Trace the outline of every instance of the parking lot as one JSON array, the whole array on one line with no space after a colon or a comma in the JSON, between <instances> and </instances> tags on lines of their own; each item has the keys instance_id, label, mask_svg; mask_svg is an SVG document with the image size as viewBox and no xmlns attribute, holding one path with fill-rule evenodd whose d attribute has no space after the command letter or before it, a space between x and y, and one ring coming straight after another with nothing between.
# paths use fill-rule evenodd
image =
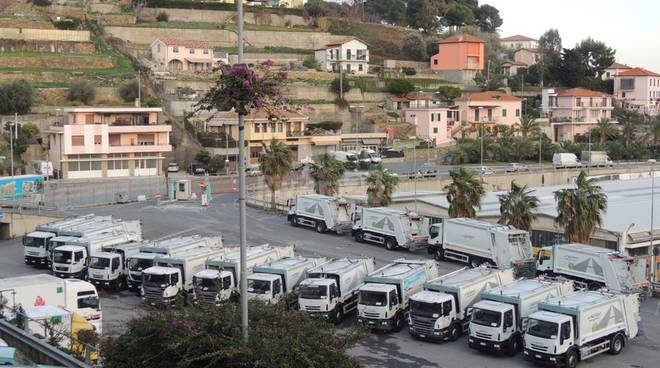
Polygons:
<instances>
[{"instance_id":1,"label":"parking lot","mask_svg":"<svg viewBox=\"0 0 660 368\"><path fill-rule=\"evenodd\" d=\"M193 203L178 203L158 206L149 202L99 207L76 212L80 214L91 212L102 215L109 215L128 220L142 219L144 239L154 240L183 235L215 235L222 233L227 247L237 245L239 236L237 201L236 194L225 194L216 198L210 207L202 208ZM398 333L372 335L349 352L370 367L522 367L531 365L523 361L521 355L514 357L494 357L478 353L469 349L465 337L453 343L429 343L412 339L406 329ZM350 237L316 233L311 229L290 227L283 216L248 208L248 243L252 245L268 243L272 245L295 244L299 254L311 256L339 257L360 255L374 257L379 267L396 258L402 257L429 258L425 251L414 253L406 251L388 251L380 246L358 243ZM581 366L636 367L657 367L660 360L660 305L658 299L650 299L642 304L642 335L630 342L622 354L615 356L604 354L583 362ZM122 294L101 293L104 316L104 334L119 334L130 319L143 311L140 298L125 290ZM0 242L0 278L44 272L24 265L21 239ZM462 266L457 264L440 262L440 271L445 274Z\"/></svg>"}]
</instances>

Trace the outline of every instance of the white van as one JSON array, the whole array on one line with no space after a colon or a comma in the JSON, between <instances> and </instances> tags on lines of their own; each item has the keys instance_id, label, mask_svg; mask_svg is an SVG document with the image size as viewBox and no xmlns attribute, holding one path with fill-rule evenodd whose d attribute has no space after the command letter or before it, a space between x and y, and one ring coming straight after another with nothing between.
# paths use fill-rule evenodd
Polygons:
<instances>
[{"instance_id":1,"label":"white van","mask_svg":"<svg viewBox=\"0 0 660 368\"><path fill-rule=\"evenodd\" d=\"M553 156L553 165L555 169L562 168L580 168L582 165L580 161L575 154L571 153L555 153Z\"/></svg>"}]
</instances>

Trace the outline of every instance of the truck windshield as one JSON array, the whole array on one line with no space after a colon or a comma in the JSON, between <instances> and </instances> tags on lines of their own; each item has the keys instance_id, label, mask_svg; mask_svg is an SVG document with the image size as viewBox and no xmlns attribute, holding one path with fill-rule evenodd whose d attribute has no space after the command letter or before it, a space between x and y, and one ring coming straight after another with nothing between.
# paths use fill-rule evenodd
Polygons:
<instances>
[{"instance_id":1,"label":"truck windshield","mask_svg":"<svg viewBox=\"0 0 660 368\"><path fill-rule=\"evenodd\" d=\"M130 271L141 271L145 269L153 266L153 260L149 259L132 258L128 260L128 267Z\"/></svg>"},{"instance_id":2,"label":"truck windshield","mask_svg":"<svg viewBox=\"0 0 660 368\"><path fill-rule=\"evenodd\" d=\"M527 233L521 233L519 234L511 234L508 236L510 245L511 245L513 254L517 256L522 259L527 259L532 258L531 249L531 244Z\"/></svg>"},{"instance_id":3,"label":"truck windshield","mask_svg":"<svg viewBox=\"0 0 660 368\"><path fill-rule=\"evenodd\" d=\"M419 219L411 219L410 222L410 227L411 235L418 235L420 231L419 230L419 226L420 222Z\"/></svg>"},{"instance_id":4,"label":"truck windshield","mask_svg":"<svg viewBox=\"0 0 660 368\"><path fill-rule=\"evenodd\" d=\"M169 284L169 275L143 273L143 280L145 283L162 284Z\"/></svg>"},{"instance_id":5,"label":"truck windshield","mask_svg":"<svg viewBox=\"0 0 660 368\"><path fill-rule=\"evenodd\" d=\"M99 300L98 296L94 295L95 296L89 296L81 298L79 298L77 302L78 306L79 309L88 308L96 309L97 311L99 308Z\"/></svg>"},{"instance_id":6,"label":"truck windshield","mask_svg":"<svg viewBox=\"0 0 660 368\"><path fill-rule=\"evenodd\" d=\"M208 288L214 290L220 289L220 287L221 283L219 279L193 277L193 282L196 287Z\"/></svg>"},{"instance_id":7,"label":"truck windshield","mask_svg":"<svg viewBox=\"0 0 660 368\"><path fill-rule=\"evenodd\" d=\"M25 236L22 241L24 246L27 247L35 247L44 248L46 239L42 238L37 238L33 237Z\"/></svg>"},{"instance_id":8,"label":"truck windshield","mask_svg":"<svg viewBox=\"0 0 660 368\"><path fill-rule=\"evenodd\" d=\"M102 269L109 268L110 266L110 259L108 258L95 257L91 257L90 264L89 268L96 269Z\"/></svg>"},{"instance_id":9,"label":"truck windshield","mask_svg":"<svg viewBox=\"0 0 660 368\"><path fill-rule=\"evenodd\" d=\"M429 317L439 317L442 313L442 303L429 303L418 301L411 300L411 313L418 316Z\"/></svg>"},{"instance_id":10,"label":"truck windshield","mask_svg":"<svg viewBox=\"0 0 660 368\"><path fill-rule=\"evenodd\" d=\"M531 335L536 337L549 339L553 336L558 336L558 324L554 322L550 322L536 319L529 319L527 333Z\"/></svg>"},{"instance_id":11,"label":"truck windshield","mask_svg":"<svg viewBox=\"0 0 660 368\"><path fill-rule=\"evenodd\" d=\"M359 296L359 304L365 305L376 306L387 306L387 294L383 292L365 291L360 291Z\"/></svg>"},{"instance_id":12,"label":"truck windshield","mask_svg":"<svg viewBox=\"0 0 660 368\"><path fill-rule=\"evenodd\" d=\"M325 299L327 296L327 286L312 285L309 285L301 287L300 292L300 298L305 299Z\"/></svg>"},{"instance_id":13,"label":"truck windshield","mask_svg":"<svg viewBox=\"0 0 660 368\"><path fill-rule=\"evenodd\" d=\"M477 324L486 326L495 327L499 327L501 322L501 313L499 312L475 308L473 312L471 321Z\"/></svg>"},{"instance_id":14,"label":"truck windshield","mask_svg":"<svg viewBox=\"0 0 660 368\"><path fill-rule=\"evenodd\" d=\"M70 264L72 259L72 252L70 251L60 251L56 250L53 254L53 261L54 263L63 264Z\"/></svg>"},{"instance_id":15,"label":"truck windshield","mask_svg":"<svg viewBox=\"0 0 660 368\"><path fill-rule=\"evenodd\" d=\"M249 279L248 280L248 292L258 294L266 294L270 292L270 281L263 280Z\"/></svg>"}]
</instances>

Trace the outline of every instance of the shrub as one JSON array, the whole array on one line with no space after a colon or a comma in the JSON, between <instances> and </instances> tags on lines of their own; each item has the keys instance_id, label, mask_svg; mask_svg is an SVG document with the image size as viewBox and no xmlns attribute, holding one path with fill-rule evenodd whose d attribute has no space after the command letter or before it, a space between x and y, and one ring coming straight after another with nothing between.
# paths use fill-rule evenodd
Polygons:
<instances>
[{"instance_id":1,"label":"shrub","mask_svg":"<svg viewBox=\"0 0 660 368\"><path fill-rule=\"evenodd\" d=\"M79 20L75 19L65 19L61 20L55 21L53 23L55 27L61 30L74 30L78 28L79 28L80 24L81 24Z\"/></svg>"},{"instance_id":2,"label":"shrub","mask_svg":"<svg viewBox=\"0 0 660 368\"><path fill-rule=\"evenodd\" d=\"M314 123L310 123L306 125L306 127L313 130L314 129L331 130L336 131L341 129L343 125L344 124L340 121L321 121L323 122Z\"/></svg>"},{"instance_id":3,"label":"shrub","mask_svg":"<svg viewBox=\"0 0 660 368\"><path fill-rule=\"evenodd\" d=\"M23 80L15 81L6 84L0 85L0 114L12 114L17 113L22 115L27 113L30 111L33 101L33 91L27 82Z\"/></svg>"},{"instance_id":4,"label":"shrub","mask_svg":"<svg viewBox=\"0 0 660 368\"><path fill-rule=\"evenodd\" d=\"M49 6L51 5L51 1L49 0L31 0L32 4L36 5L37 6Z\"/></svg>"},{"instance_id":5,"label":"shrub","mask_svg":"<svg viewBox=\"0 0 660 368\"><path fill-rule=\"evenodd\" d=\"M331 91L335 93L338 97L340 94L340 79L336 77L331 83L330 87ZM351 86L348 79L344 76L342 85L343 93L347 93L351 88Z\"/></svg>"},{"instance_id":6,"label":"shrub","mask_svg":"<svg viewBox=\"0 0 660 368\"><path fill-rule=\"evenodd\" d=\"M416 75L416 69L412 67L403 67L402 70L405 75L410 76Z\"/></svg>"},{"instance_id":7,"label":"shrub","mask_svg":"<svg viewBox=\"0 0 660 368\"><path fill-rule=\"evenodd\" d=\"M85 104L90 104L93 100L95 96L95 86L91 82L83 80L81 81L75 82L69 85L69 89L67 97L69 101L77 101L81 102Z\"/></svg>"},{"instance_id":8,"label":"shrub","mask_svg":"<svg viewBox=\"0 0 660 368\"><path fill-rule=\"evenodd\" d=\"M404 96L411 92L415 90L414 84L408 80L404 79L390 79L386 81L386 90L393 95Z\"/></svg>"},{"instance_id":9,"label":"shrub","mask_svg":"<svg viewBox=\"0 0 660 368\"><path fill-rule=\"evenodd\" d=\"M460 97L462 94L462 90L459 88L451 86L442 86L438 88L438 91L443 98L447 100L453 100L456 98Z\"/></svg>"},{"instance_id":10,"label":"shrub","mask_svg":"<svg viewBox=\"0 0 660 368\"><path fill-rule=\"evenodd\" d=\"M161 12L157 15L156 20L159 22L168 22L169 20L169 15L165 12Z\"/></svg>"},{"instance_id":11,"label":"shrub","mask_svg":"<svg viewBox=\"0 0 660 368\"><path fill-rule=\"evenodd\" d=\"M126 82L119 87L119 94L122 99L127 102L131 102L138 98L139 94L139 86L137 80L132 80L127 82Z\"/></svg>"},{"instance_id":12,"label":"shrub","mask_svg":"<svg viewBox=\"0 0 660 368\"><path fill-rule=\"evenodd\" d=\"M305 57L303 62L303 66L310 69L317 69L319 66L319 64L315 58L315 56L314 55L310 55Z\"/></svg>"},{"instance_id":13,"label":"shrub","mask_svg":"<svg viewBox=\"0 0 660 368\"><path fill-rule=\"evenodd\" d=\"M425 61L427 57L426 45L420 34L414 32L410 32L404 37L403 42L402 51L408 56L416 60Z\"/></svg>"}]
</instances>

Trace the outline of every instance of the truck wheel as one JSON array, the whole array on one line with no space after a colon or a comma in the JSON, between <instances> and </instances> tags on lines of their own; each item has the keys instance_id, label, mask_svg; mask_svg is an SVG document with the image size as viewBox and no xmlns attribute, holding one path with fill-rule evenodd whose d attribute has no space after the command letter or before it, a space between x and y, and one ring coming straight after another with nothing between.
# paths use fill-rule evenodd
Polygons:
<instances>
[{"instance_id":1,"label":"truck wheel","mask_svg":"<svg viewBox=\"0 0 660 368\"><path fill-rule=\"evenodd\" d=\"M434 253L434 258L438 261L444 261L445 259L445 252L443 248L442 247L438 247Z\"/></svg>"},{"instance_id":2,"label":"truck wheel","mask_svg":"<svg viewBox=\"0 0 660 368\"><path fill-rule=\"evenodd\" d=\"M477 257L470 257L469 261L470 263L470 267L472 268L476 268L480 266L483 262L482 262L481 258Z\"/></svg>"},{"instance_id":3,"label":"truck wheel","mask_svg":"<svg viewBox=\"0 0 660 368\"><path fill-rule=\"evenodd\" d=\"M297 216L294 215L290 217L290 222L292 226L297 227L298 227Z\"/></svg>"},{"instance_id":4,"label":"truck wheel","mask_svg":"<svg viewBox=\"0 0 660 368\"><path fill-rule=\"evenodd\" d=\"M575 350L571 350L566 353L566 365L565 363L566 368L576 368L578 361L578 355L576 351Z\"/></svg>"},{"instance_id":5,"label":"truck wheel","mask_svg":"<svg viewBox=\"0 0 660 368\"><path fill-rule=\"evenodd\" d=\"M117 292L119 292L125 289L125 284L124 280L120 277L117 281L115 285L115 288Z\"/></svg>"},{"instance_id":6,"label":"truck wheel","mask_svg":"<svg viewBox=\"0 0 660 368\"><path fill-rule=\"evenodd\" d=\"M588 284L588 289L593 291L597 291L597 290L601 289L601 284L597 282L592 282Z\"/></svg>"},{"instance_id":7,"label":"truck wheel","mask_svg":"<svg viewBox=\"0 0 660 368\"><path fill-rule=\"evenodd\" d=\"M326 230L326 226L324 222L322 221L317 221L315 227L316 231L319 233L324 233Z\"/></svg>"},{"instance_id":8,"label":"truck wheel","mask_svg":"<svg viewBox=\"0 0 660 368\"><path fill-rule=\"evenodd\" d=\"M519 344L518 337L516 336L514 336L511 341L509 346L509 350L508 352L509 356L515 356L517 352L519 349Z\"/></svg>"},{"instance_id":9,"label":"truck wheel","mask_svg":"<svg viewBox=\"0 0 660 368\"><path fill-rule=\"evenodd\" d=\"M394 332L400 332L403 326L403 318L401 313L395 317L393 329Z\"/></svg>"},{"instance_id":10,"label":"truck wheel","mask_svg":"<svg viewBox=\"0 0 660 368\"><path fill-rule=\"evenodd\" d=\"M388 250L392 251L396 249L398 247L394 238L388 237L385 241L385 246Z\"/></svg>"},{"instance_id":11,"label":"truck wheel","mask_svg":"<svg viewBox=\"0 0 660 368\"><path fill-rule=\"evenodd\" d=\"M341 323L344 317L343 309L343 305L339 304L336 307L336 311L334 319L334 323L337 324Z\"/></svg>"},{"instance_id":12,"label":"truck wheel","mask_svg":"<svg viewBox=\"0 0 660 368\"><path fill-rule=\"evenodd\" d=\"M453 323L450 327L449 336L449 340L451 341L455 341L460 337L462 333L462 329L460 325L457 323Z\"/></svg>"},{"instance_id":13,"label":"truck wheel","mask_svg":"<svg viewBox=\"0 0 660 368\"><path fill-rule=\"evenodd\" d=\"M624 344L624 340L621 334L617 334L611 339L610 343L610 347L609 354L613 355L617 355L623 350Z\"/></svg>"},{"instance_id":14,"label":"truck wheel","mask_svg":"<svg viewBox=\"0 0 660 368\"><path fill-rule=\"evenodd\" d=\"M362 231L357 231L356 233L355 231L354 238L355 240L360 243L364 242L364 235Z\"/></svg>"}]
</instances>

